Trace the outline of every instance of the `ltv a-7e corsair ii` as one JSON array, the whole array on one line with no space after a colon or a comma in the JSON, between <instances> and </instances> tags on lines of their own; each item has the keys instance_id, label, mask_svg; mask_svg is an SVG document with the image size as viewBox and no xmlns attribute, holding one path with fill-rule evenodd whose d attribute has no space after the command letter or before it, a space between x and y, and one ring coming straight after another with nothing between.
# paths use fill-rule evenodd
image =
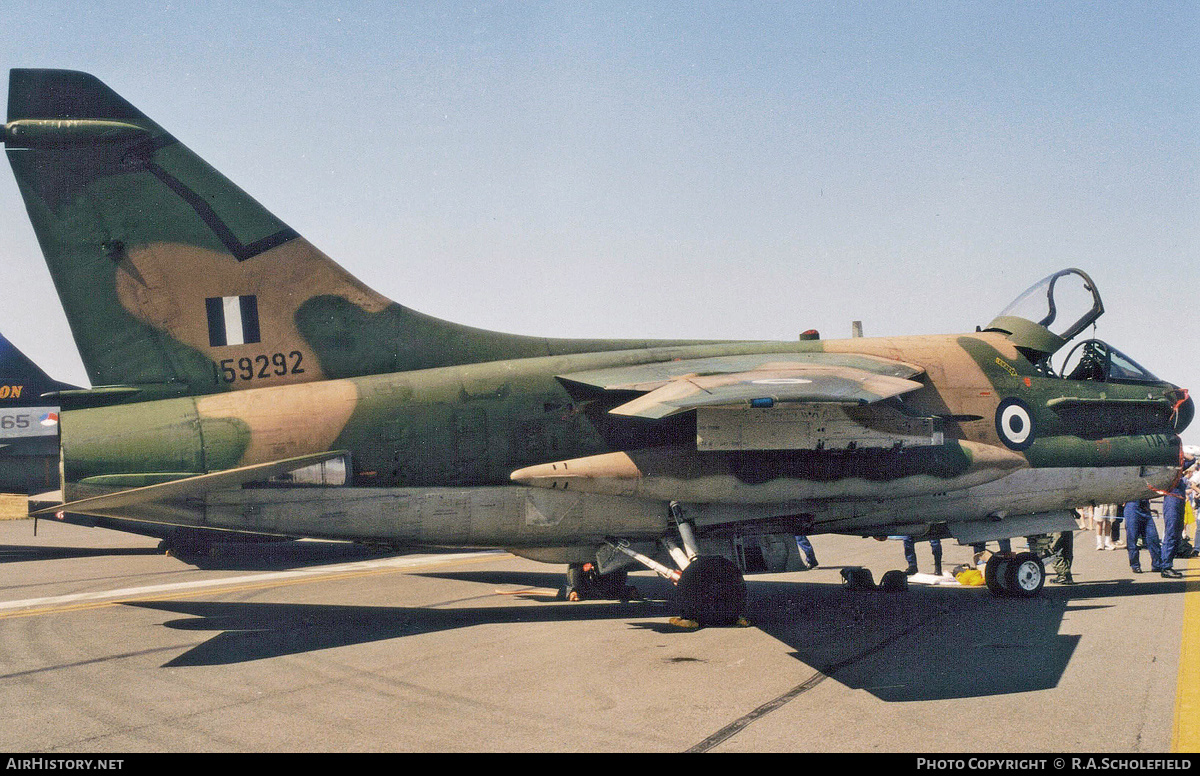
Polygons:
<instances>
[{"instance_id":1,"label":"ltv a-7e corsair ii","mask_svg":"<svg viewBox=\"0 0 1200 776\"><path fill-rule=\"evenodd\" d=\"M1179 476L1182 431L1194 413L1186 391L1153 375L1101 340L1073 341L1103 313L1100 295L1086 273L1070 268L1039 282L987 326L966 334L780 342L547 339L486 331L436 319L395 303L365 286L92 75L67 70L12 70L3 142L94 389L61 396L62 498L50 510L243 532L363 540L411 546L502 548L528 558L568 565L569 582L585 597L620 593L627 569L647 565L675 582L680 614L706 624L733 622L745 607L745 572L783 569L799 534L948 536L967 543L1074 528L1071 508L1147 497ZM1000 591L1023 596L1040 590L1045 575L1037 556L1022 552L992 570Z\"/></svg>"}]
</instances>

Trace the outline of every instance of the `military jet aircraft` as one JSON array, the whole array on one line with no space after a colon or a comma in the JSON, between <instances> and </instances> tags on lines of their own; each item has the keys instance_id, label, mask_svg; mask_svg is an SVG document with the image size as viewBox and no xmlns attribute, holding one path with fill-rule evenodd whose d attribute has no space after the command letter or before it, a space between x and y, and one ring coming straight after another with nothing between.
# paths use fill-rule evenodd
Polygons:
<instances>
[{"instance_id":1,"label":"military jet aircraft","mask_svg":"<svg viewBox=\"0 0 1200 776\"><path fill-rule=\"evenodd\" d=\"M392 302L362 284L125 100L89 74L58 70L12 70L3 142L93 385L61 413L63 499L50 510L190 526L427 546L498 547L541 561L567 564L570 585L583 596L620 595L627 569L646 566L675 582L681 616L711 625L735 621L745 609L745 573L785 568L797 534L950 536L967 543L1074 528L1072 507L1141 498L1179 476L1182 431L1195 411L1186 391L1153 375L1100 339L1077 339L1104 311L1096 285L1079 269L1066 269L1033 286L998 317L974 332L953 335L772 342L565 340L503 334L439 320ZM998 556L988 572L1000 594L1033 595L1045 581L1037 555Z\"/></svg>"}]
</instances>

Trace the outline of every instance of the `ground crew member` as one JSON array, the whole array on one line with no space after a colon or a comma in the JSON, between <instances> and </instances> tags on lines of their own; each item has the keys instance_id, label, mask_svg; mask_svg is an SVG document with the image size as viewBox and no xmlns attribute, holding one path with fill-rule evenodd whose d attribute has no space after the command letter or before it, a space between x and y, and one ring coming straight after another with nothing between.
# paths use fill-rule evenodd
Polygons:
<instances>
[{"instance_id":1,"label":"ground crew member","mask_svg":"<svg viewBox=\"0 0 1200 776\"><path fill-rule=\"evenodd\" d=\"M911 576L918 572L915 549L915 542L912 536L903 536L903 543L904 556L907 562L906 575ZM942 576L942 549L940 539L929 539L930 544L933 555L934 565L934 575Z\"/></svg>"},{"instance_id":2,"label":"ground crew member","mask_svg":"<svg viewBox=\"0 0 1200 776\"><path fill-rule=\"evenodd\" d=\"M807 564L809 570L814 569L818 567L817 559L811 543L805 535L796 535L795 539L798 547L805 557Z\"/></svg>"},{"instance_id":3,"label":"ground crew member","mask_svg":"<svg viewBox=\"0 0 1200 776\"><path fill-rule=\"evenodd\" d=\"M1179 579L1183 576L1181 572L1173 568L1173 562L1182 540L1184 523L1185 504L1187 489L1187 482L1182 475L1172 488L1164 495L1163 508L1164 531L1161 549L1161 558L1160 562L1161 574L1164 578ZM1187 466L1182 467L1186 470Z\"/></svg>"},{"instance_id":4,"label":"ground crew member","mask_svg":"<svg viewBox=\"0 0 1200 776\"><path fill-rule=\"evenodd\" d=\"M1126 527L1126 539L1128 556L1131 569L1134 573L1142 573L1138 547L1138 540L1144 536L1151 562L1151 570L1161 572L1162 549L1148 498L1137 501L1130 501L1124 505L1123 516Z\"/></svg>"}]
</instances>

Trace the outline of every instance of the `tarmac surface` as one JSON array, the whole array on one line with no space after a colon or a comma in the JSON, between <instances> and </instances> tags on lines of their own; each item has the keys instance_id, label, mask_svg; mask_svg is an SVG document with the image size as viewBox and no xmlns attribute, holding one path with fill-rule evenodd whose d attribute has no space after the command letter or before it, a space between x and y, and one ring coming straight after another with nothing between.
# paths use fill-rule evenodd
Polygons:
<instances>
[{"instance_id":1,"label":"tarmac surface","mask_svg":"<svg viewBox=\"0 0 1200 776\"><path fill-rule=\"evenodd\" d=\"M201 569L157 552L155 539L41 521L0 521L0 700L8 721L0 729L0 751L31 753L385 751L784 752L1195 752L1197 662L1192 641L1180 671L1182 634L1199 616L1200 562L1183 560L1184 582L1130 573L1124 552L1096 552L1091 537L1077 533L1074 587L1049 585L1031 600L995 598L984 588L915 584L907 592L847 591L841 586L841 566L866 566L876 577L903 564L899 542L828 536L812 537L822 566L814 571L748 577L750 627L686 630L670 625L669 585L648 573L631 575L645 602L555 601L564 570L498 552L395 554L347 544L309 541L251 548L227 546ZM945 541L947 568L969 560L970 550ZM928 571L929 546L918 543L919 562Z\"/></svg>"}]
</instances>

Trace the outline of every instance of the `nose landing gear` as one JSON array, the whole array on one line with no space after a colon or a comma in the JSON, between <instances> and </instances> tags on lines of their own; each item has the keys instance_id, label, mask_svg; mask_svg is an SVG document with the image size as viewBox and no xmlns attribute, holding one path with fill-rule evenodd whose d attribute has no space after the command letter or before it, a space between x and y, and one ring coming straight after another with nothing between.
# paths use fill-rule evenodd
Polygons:
<instances>
[{"instance_id":1,"label":"nose landing gear","mask_svg":"<svg viewBox=\"0 0 1200 776\"><path fill-rule=\"evenodd\" d=\"M988 560L985 567L984 576L988 588L995 596L1029 598L1038 594L1044 586L1046 576L1044 566L1039 556L1033 552L1014 553L995 553Z\"/></svg>"}]
</instances>

